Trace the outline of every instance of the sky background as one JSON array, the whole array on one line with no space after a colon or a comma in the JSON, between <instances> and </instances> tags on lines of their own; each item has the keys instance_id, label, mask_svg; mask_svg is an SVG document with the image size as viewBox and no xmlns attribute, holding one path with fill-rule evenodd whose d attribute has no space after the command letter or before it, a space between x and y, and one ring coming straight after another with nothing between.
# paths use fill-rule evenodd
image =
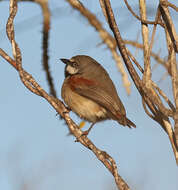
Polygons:
<instances>
[{"instance_id":1,"label":"sky background","mask_svg":"<svg viewBox=\"0 0 178 190\"><path fill-rule=\"evenodd\" d=\"M78 143L74 142L76 138L67 136L68 130L63 120L59 120L54 110L47 101L33 94L27 89L24 86L20 80L17 71L0 57L0 85L1 89L0 108L0 189L7 190L26 190L31 189L35 190L80 189L90 190L91 188L97 190L112 190L116 189L113 178L103 165L98 161L93 153ZM49 62L54 82L58 97L61 98L60 92L64 77L64 64L58 59L63 58L70 58L75 55L82 54L89 55L98 61L109 73L114 82L120 97L127 111L128 117L137 125L137 129L124 128L114 121L107 121L97 124L92 130L89 136L96 146L110 154L117 162L119 173L126 181L133 190L178 190L178 171L171 146L167 135L158 124L149 118L145 113L142 106L140 96L132 82L131 95L127 95L122 83L121 77L113 60L110 52L104 44L100 45L101 40L98 34L78 12L73 10L67 2L62 0L50 0L49 5L51 12L51 25L49 47ZM16 38L22 53L23 66L48 93L49 90L42 66L42 24L43 20L40 7L36 3L25 2L19 4L19 9L15 21ZM112 4L121 33L124 39L137 40L141 43L140 30L140 24L130 14L122 1L113 0ZM12 56L11 46L6 36L5 28L8 15L9 5L8 1L0 1L0 47ZM169 76L159 82L166 71L152 60L152 66L154 69L152 78L164 91L172 100L172 90ZM107 30L110 31L104 19L99 5L99 1L91 0L83 0L82 3L97 16ZM156 35L156 42L153 50L164 58L167 54L165 46L164 35L159 26ZM158 1L150 0L148 4L148 16L151 21L154 17ZM137 58L141 65L143 65L143 60L142 53L129 46L128 47ZM138 15L138 1L129 1L135 11ZM69 114L76 123L80 123L81 120L72 113ZM178 15L175 11L171 10L171 14L174 20L178 20ZM174 22L178 32L178 23ZM85 129L90 125L87 123ZM173 1L177 6L178 2Z\"/></svg>"}]
</instances>

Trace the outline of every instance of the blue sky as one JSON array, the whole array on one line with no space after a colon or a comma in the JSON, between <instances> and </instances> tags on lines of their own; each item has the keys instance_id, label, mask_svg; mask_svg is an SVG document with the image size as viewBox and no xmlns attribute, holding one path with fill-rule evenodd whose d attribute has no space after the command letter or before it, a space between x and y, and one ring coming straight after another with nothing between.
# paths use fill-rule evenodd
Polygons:
<instances>
[{"instance_id":1,"label":"blue sky","mask_svg":"<svg viewBox=\"0 0 178 190\"><path fill-rule=\"evenodd\" d=\"M41 189L45 190L52 189L84 189L88 190L92 188L99 190L116 189L113 177L96 158L91 151L88 150L78 143L75 143L75 138L67 136L68 130L63 121L58 119L54 110L44 99L33 94L26 89L20 80L18 74L7 62L0 58L0 78L1 94L0 103L1 107L0 112L0 189L6 190L27 189ZM118 93L126 108L128 117L137 124L137 128L130 130L119 125L114 121L107 121L97 124L91 132L89 136L96 146L110 154L117 162L120 175L126 180L132 189L143 190L165 190L169 189L174 190L178 190L178 171L171 146L167 135L156 122L147 117L143 109L140 97L132 82L131 95L127 96L126 92L122 84L121 76L117 69L110 52L105 45L98 45L101 41L98 34L78 12L73 10L65 1L50 0L49 4L51 11L51 26L49 46L49 60L51 71L59 99L60 97L60 92L64 77L64 64L58 59L63 58L69 58L78 54L85 54L92 57L102 64L109 73L114 82L117 89ZM23 66L36 80L46 91L49 91L44 72L41 64L42 58L42 21L41 10L39 6L33 3L26 2L24 3L19 3L19 9L15 21L16 39L22 51ZM112 3L121 32L121 34L125 39L135 40L140 33L140 26L136 20L131 17L124 4L119 1L114 0ZM5 32L5 26L8 15L8 1L3 1L0 7L0 47L2 48L12 56L11 46L7 39ZM153 72L153 78L172 100L172 95L169 76L164 81L159 82L165 71L159 64ZM105 28L109 31L108 27L101 12L98 1L90 0L82 0L83 4L89 8L102 22ZM153 51L160 52L160 56L164 57L166 53L164 38L164 34L160 28L156 34L156 42ZM150 0L148 6L149 19L153 19L158 1ZM142 53L128 46L139 61L143 65ZM138 1L132 1L133 9L138 12ZM71 116L77 124L82 121L71 112ZM178 19L178 15L174 11L170 11L175 21ZM152 67L156 64L152 59ZM178 26L176 22L176 30L178 30ZM137 39L141 42L141 36ZM89 126L88 122L85 129Z\"/></svg>"}]
</instances>

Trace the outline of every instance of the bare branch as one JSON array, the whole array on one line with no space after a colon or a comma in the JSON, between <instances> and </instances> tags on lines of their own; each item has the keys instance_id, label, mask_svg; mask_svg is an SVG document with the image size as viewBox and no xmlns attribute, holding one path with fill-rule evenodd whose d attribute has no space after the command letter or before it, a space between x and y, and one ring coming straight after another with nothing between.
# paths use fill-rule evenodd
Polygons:
<instances>
[{"instance_id":1,"label":"bare branch","mask_svg":"<svg viewBox=\"0 0 178 190\"><path fill-rule=\"evenodd\" d=\"M175 134L177 149L178 151L178 70L176 62L176 48L178 48L174 45L176 45L178 41L175 42L173 39L177 38L175 31L175 29L170 16L169 12L168 7L165 6L165 3L168 1L162 0L160 2L160 10L164 21L166 25L165 32L166 33L167 45L169 56L169 60L171 71L171 75L173 91L174 99L176 107L176 112L175 110L173 119L174 117L175 127L174 125ZM177 163L178 165L178 161L177 159Z\"/></svg>"},{"instance_id":2,"label":"bare branch","mask_svg":"<svg viewBox=\"0 0 178 190\"><path fill-rule=\"evenodd\" d=\"M171 3L167 1L161 1L161 4L166 7L168 6L172 8L177 12L178 12L178 7Z\"/></svg>"},{"instance_id":3,"label":"bare branch","mask_svg":"<svg viewBox=\"0 0 178 190\"><path fill-rule=\"evenodd\" d=\"M175 108L176 109L172 102L171 102L162 90L152 81L152 85L164 99L172 110L175 112Z\"/></svg>"},{"instance_id":4,"label":"bare branch","mask_svg":"<svg viewBox=\"0 0 178 190\"><path fill-rule=\"evenodd\" d=\"M34 0L34 2L37 2L41 7L43 15L43 68L46 73L46 77L48 82L48 84L50 88L50 94L54 96L55 97L57 97L55 88L54 87L53 79L50 70L49 62L48 49L48 43L50 27L50 22L51 18L50 11L48 5L48 1L40 0Z\"/></svg>"},{"instance_id":5,"label":"bare branch","mask_svg":"<svg viewBox=\"0 0 178 190\"><path fill-rule=\"evenodd\" d=\"M156 31L157 24L160 19L160 15L161 17L159 6L157 9L156 19L155 17L155 21L156 25L155 23L153 28L151 40L149 47L149 53L151 56L152 46L153 48L154 39Z\"/></svg>"},{"instance_id":6,"label":"bare branch","mask_svg":"<svg viewBox=\"0 0 178 190\"><path fill-rule=\"evenodd\" d=\"M0 48L0 54L2 58L3 58L8 62L17 70L17 66L15 61L3 50Z\"/></svg>"},{"instance_id":7,"label":"bare branch","mask_svg":"<svg viewBox=\"0 0 178 190\"><path fill-rule=\"evenodd\" d=\"M168 31L173 44L173 46L175 50L175 52L178 52L178 36L177 36L175 28L171 17L169 11L168 7L166 6L168 1L166 0L160 0L160 11L163 19L165 23L166 27Z\"/></svg>"},{"instance_id":8,"label":"bare branch","mask_svg":"<svg viewBox=\"0 0 178 190\"><path fill-rule=\"evenodd\" d=\"M143 83L145 87L146 88L147 88L151 90L151 74L150 57L149 40L149 32L148 27L147 25L142 23L141 25L142 31L143 44L144 60L144 72L143 77L142 81L143 79ZM142 19L147 19L146 10L146 4L145 0L139 0L140 10L140 14Z\"/></svg>"},{"instance_id":9,"label":"bare branch","mask_svg":"<svg viewBox=\"0 0 178 190\"><path fill-rule=\"evenodd\" d=\"M166 130L170 140L172 147L175 157L177 165L178 165L178 154L177 147L176 143L174 139L174 134L169 120L163 120L163 121L165 125Z\"/></svg>"},{"instance_id":10,"label":"bare branch","mask_svg":"<svg viewBox=\"0 0 178 190\"><path fill-rule=\"evenodd\" d=\"M142 24L155 24L153 25L157 24L162 25L160 26L164 27L164 25L161 21L161 20L156 21L158 22L153 21L149 21L145 19L141 18L137 15L136 14L132 9L127 0L124 0L125 3L128 9L135 18L142 22Z\"/></svg>"},{"instance_id":11,"label":"bare branch","mask_svg":"<svg viewBox=\"0 0 178 190\"><path fill-rule=\"evenodd\" d=\"M164 65L166 65L166 61L165 61L158 56L159 55L153 52L150 53L150 54L155 60L156 61L161 64L165 67L166 67L166 71L167 70L167 66ZM138 43L134 41L128 40L124 40L124 43L127 44L128 44L140 49L143 49L143 45Z\"/></svg>"}]
</instances>

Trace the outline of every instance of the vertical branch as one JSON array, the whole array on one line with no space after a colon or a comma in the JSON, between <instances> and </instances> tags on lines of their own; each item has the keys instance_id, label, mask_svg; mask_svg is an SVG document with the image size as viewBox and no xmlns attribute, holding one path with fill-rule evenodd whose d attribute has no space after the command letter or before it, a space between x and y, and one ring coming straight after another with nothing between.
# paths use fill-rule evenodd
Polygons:
<instances>
[{"instance_id":1,"label":"vertical branch","mask_svg":"<svg viewBox=\"0 0 178 190\"><path fill-rule=\"evenodd\" d=\"M175 124L174 126L175 134L175 139L177 147L177 152L178 150L178 70L176 62L176 52L175 41L173 41L173 32L172 32L174 29L172 22L170 20L170 15L168 7L165 7L160 4L160 9L162 17L165 23L165 32L167 44L167 46L169 57L169 62L171 70L171 75L173 91L174 100L176 108L176 111L174 112L174 116L173 116ZM177 165L178 163L178 154L177 156ZM164 1L161 0L160 3L163 3Z\"/></svg>"},{"instance_id":2,"label":"vertical branch","mask_svg":"<svg viewBox=\"0 0 178 190\"><path fill-rule=\"evenodd\" d=\"M173 91L174 99L176 107L176 112L174 114L174 120L175 124L174 127L176 140L177 150L178 152L178 70L176 62L176 55L173 47L173 43L172 45L172 48L170 50L170 64L171 70L172 76L171 74L172 83ZM177 158L177 165L178 163L178 156Z\"/></svg>"},{"instance_id":3,"label":"vertical branch","mask_svg":"<svg viewBox=\"0 0 178 190\"><path fill-rule=\"evenodd\" d=\"M33 0L40 5L43 13L43 67L46 73L47 81L49 85L50 90L50 94L56 97L56 91L54 87L53 79L51 75L49 64L48 48L49 44L48 42L49 38L50 24L51 17L50 12L48 5L48 0L44 1L45 0Z\"/></svg>"},{"instance_id":4,"label":"vertical branch","mask_svg":"<svg viewBox=\"0 0 178 190\"><path fill-rule=\"evenodd\" d=\"M159 6L158 6L156 15L155 22L152 33L151 40L149 48L150 57L151 56L152 48L154 43L154 39L156 31L156 28L161 16Z\"/></svg>"},{"instance_id":5,"label":"vertical branch","mask_svg":"<svg viewBox=\"0 0 178 190\"><path fill-rule=\"evenodd\" d=\"M146 88L150 88L151 86L151 74L150 59L149 42L149 33L148 26L149 25L141 23L143 24L141 24L142 28L143 46L144 58L144 69L143 80L143 84L144 84ZM140 15L142 20L147 20L146 9L146 4L145 0L139 0L140 10Z\"/></svg>"}]
</instances>

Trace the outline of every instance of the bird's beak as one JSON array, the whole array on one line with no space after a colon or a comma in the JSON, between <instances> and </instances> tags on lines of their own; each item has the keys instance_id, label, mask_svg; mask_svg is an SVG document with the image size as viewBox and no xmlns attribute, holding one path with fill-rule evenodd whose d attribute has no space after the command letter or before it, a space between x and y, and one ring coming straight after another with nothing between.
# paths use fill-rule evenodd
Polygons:
<instances>
[{"instance_id":1,"label":"bird's beak","mask_svg":"<svg viewBox=\"0 0 178 190\"><path fill-rule=\"evenodd\" d=\"M64 64L69 64L70 62L70 60L66 59L62 59L64 58L60 59Z\"/></svg>"}]
</instances>

